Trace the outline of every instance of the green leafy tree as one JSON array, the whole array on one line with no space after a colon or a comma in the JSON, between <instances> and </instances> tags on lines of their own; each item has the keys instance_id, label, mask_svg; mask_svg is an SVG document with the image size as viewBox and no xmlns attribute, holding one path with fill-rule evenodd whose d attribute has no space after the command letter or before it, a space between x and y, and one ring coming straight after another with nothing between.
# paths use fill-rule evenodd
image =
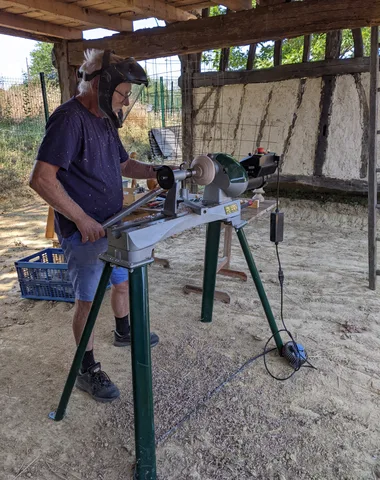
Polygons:
<instances>
[{"instance_id":1,"label":"green leafy tree","mask_svg":"<svg viewBox=\"0 0 380 480\"><path fill-rule=\"evenodd\" d=\"M44 71L45 78L51 82L58 82L58 73L56 69L52 63L52 51L53 45L49 43L42 42L38 42L34 50L30 53L31 59L31 64L29 70L30 79L35 80L39 78L39 73Z\"/></svg>"},{"instance_id":2,"label":"green leafy tree","mask_svg":"<svg viewBox=\"0 0 380 480\"><path fill-rule=\"evenodd\" d=\"M302 63L304 36L290 39L284 39L282 46L282 64ZM273 66L274 52L274 41L257 43L254 68L258 69L269 68ZM228 70L242 70L246 69L247 60L249 47L232 47L230 51ZM318 61L325 59L326 37L326 33L318 33L311 36L310 57L310 61ZM350 58L354 56L354 43L351 30L343 30L340 58ZM202 58L203 64L208 68L214 70L218 70L220 60L221 50L211 50L203 53ZM363 28L362 32L364 48L364 55L369 56L370 52L370 28ZM227 13L225 8L218 6L210 8L210 16L221 15Z\"/></svg>"}]
</instances>

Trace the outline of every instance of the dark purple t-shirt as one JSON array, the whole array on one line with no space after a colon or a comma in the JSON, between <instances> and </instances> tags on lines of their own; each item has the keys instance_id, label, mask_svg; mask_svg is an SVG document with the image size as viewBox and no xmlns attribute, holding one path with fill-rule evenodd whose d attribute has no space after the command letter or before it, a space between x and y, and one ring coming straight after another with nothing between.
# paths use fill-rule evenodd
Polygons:
<instances>
[{"instance_id":1,"label":"dark purple t-shirt","mask_svg":"<svg viewBox=\"0 0 380 480\"><path fill-rule=\"evenodd\" d=\"M37 159L60 167L57 173L57 177L70 197L92 218L101 223L114 214L121 210L123 199L122 179L120 169L120 164L128 160L128 155L121 143L117 130L111 124L108 119L99 118L90 113L77 99L73 98L57 108L51 116L46 126L46 132L38 152ZM77 229L76 225L60 213L55 212L55 226L57 233L63 237L67 237L73 234Z\"/></svg>"}]
</instances>

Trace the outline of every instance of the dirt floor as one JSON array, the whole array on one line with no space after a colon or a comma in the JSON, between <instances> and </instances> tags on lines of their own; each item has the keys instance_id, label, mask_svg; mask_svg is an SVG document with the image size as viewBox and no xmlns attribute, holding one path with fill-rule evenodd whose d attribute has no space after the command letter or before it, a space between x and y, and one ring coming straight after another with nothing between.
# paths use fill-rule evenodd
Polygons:
<instances>
[{"instance_id":1,"label":"dirt floor","mask_svg":"<svg viewBox=\"0 0 380 480\"><path fill-rule=\"evenodd\" d=\"M286 236L280 248L285 277L284 317L288 327L306 347L311 361L318 369L304 368L288 381L280 383L269 376L260 357L220 388L214 390L248 360L262 352L270 332L252 282L219 276L216 287L231 293L231 305L215 303L213 324L200 324L201 296L182 294L184 283L201 284L205 229L200 227L159 244L156 254L170 260L170 270L156 264L149 267L151 324L162 340L153 351L155 414L158 478L162 480L210 479L321 479L380 479L380 294L367 289L367 266L366 209L360 206L283 200L286 217ZM123 480L131 478L134 459L133 414L129 349L118 349L112 346L113 321L108 291L96 328L96 357L121 390L121 398L112 404L97 404L82 392L74 391L65 420L55 423L47 415L56 407L74 354L71 330L72 304L21 299L13 261L51 245L43 238L47 209L34 195L27 198L9 198L0 205L0 333L1 391L0 479L73 480ZM245 229L275 315L279 315L280 299L274 246L269 241L269 217L265 216ZM290 372L280 357L269 353L268 364L275 374ZM233 247L233 267L248 271L235 237Z\"/></svg>"}]
</instances>

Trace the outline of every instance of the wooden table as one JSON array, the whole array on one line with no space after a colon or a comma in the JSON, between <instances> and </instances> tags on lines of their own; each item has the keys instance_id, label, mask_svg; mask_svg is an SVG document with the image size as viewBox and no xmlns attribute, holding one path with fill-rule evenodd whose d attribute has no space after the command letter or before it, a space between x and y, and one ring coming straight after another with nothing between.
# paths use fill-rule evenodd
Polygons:
<instances>
[{"instance_id":1,"label":"wooden table","mask_svg":"<svg viewBox=\"0 0 380 480\"><path fill-rule=\"evenodd\" d=\"M230 277L237 278L243 281L247 281L247 274L244 272L236 270L230 268L231 260L231 255L232 235L234 228L230 225L224 225L224 233L223 256L219 258L217 270L217 274ZM260 217L275 208L276 202L272 200L264 200L266 201L261 201L258 208L247 207L242 210L242 219L249 223ZM229 304L231 301L230 295L226 292L218 290L215 290L214 299ZM187 284L183 288L184 294L195 293L201 294L204 291L202 287Z\"/></svg>"}]
</instances>

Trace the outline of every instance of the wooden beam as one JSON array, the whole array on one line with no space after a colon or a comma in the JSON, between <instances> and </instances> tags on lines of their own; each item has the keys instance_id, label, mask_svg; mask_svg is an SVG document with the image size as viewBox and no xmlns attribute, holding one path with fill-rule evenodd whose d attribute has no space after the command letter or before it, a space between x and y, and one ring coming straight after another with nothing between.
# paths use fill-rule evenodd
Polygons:
<instances>
[{"instance_id":1,"label":"wooden beam","mask_svg":"<svg viewBox=\"0 0 380 480\"><path fill-rule=\"evenodd\" d=\"M364 55L364 49L362 32L361 28L356 28L358 29L352 29L352 33L354 44L354 55L356 58L359 57L363 57Z\"/></svg>"},{"instance_id":2,"label":"wooden beam","mask_svg":"<svg viewBox=\"0 0 380 480\"><path fill-rule=\"evenodd\" d=\"M100 27L118 31L133 31L133 22L129 20L123 19L117 16L112 16L93 10L80 7L74 4L63 3L62 1L42 0L4 0L8 6L22 6L42 12L52 14L61 18L75 20L91 27Z\"/></svg>"},{"instance_id":3,"label":"wooden beam","mask_svg":"<svg viewBox=\"0 0 380 480\"><path fill-rule=\"evenodd\" d=\"M282 81L297 78L319 77L326 75L331 75L360 73L369 71L369 58L354 58L352 59L340 59L325 61L282 65L266 69L249 71L208 72L200 73L195 73L193 77L193 88L213 86L260 83L264 83Z\"/></svg>"},{"instance_id":4,"label":"wooden beam","mask_svg":"<svg viewBox=\"0 0 380 480\"><path fill-rule=\"evenodd\" d=\"M53 42L58 43L62 40L61 39L57 37L51 37L44 35L42 35L25 31L12 29L10 28L0 27L0 34L18 37L37 41L48 42Z\"/></svg>"},{"instance_id":5,"label":"wooden beam","mask_svg":"<svg viewBox=\"0 0 380 480\"><path fill-rule=\"evenodd\" d=\"M365 195L368 190L368 183L364 180L358 180L354 179L348 180L343 180L335 178L309 176L301 175L280 174L280 183L281 189L288 190L293 190L315 192L330 192L343 193L347 195L354 193ZM265 190L273 192L277 188L276 184L277 180L276 175L269 177Z\"/></svg>"},{"instance_id":6,"label":"wooden beam","mask_svg":"<svg viewBox=\"0 0 380 480\"><path fill-rule=\"evenodd\" d=\"M2 11L0 15L0 26L12 29L44 35L56 38L71 39L77 39L82 38L82 32L79 30L45 22L19 15L12 14Z\"/></svg>"},{"instance_id":7,"label":"wooden beam","mask_svg":"<svg viewBox=\"0 0 380 480\"><path fill-rule=\"evenodd\" d=\"M216 2L212 1L213 4L218 5L220 4L224 6L233 11L240 11L245 10L252 9L252 0L225 0L221 3L217 1Z\"/></svg>"},{"instance_id":8,"label":"wooden beam","mask_svg":"<svg viewBox=\"0 0 380 480\"><path fill-rule=\"evenodd\" d=\"M211 4L210 0L169 0L169 2L168 3L176 7L184 10L189 11L196 12L193 14L197 14L201 9L208 8L212 5Z\"/></svg>"},{"instance_id":9,"label":"wooden beam","mask_svg":"<svg viewBox=\"0 0 380 480\"><path fill-rule=\"evenodd\" d=\"M129 34L120 34L100 40L94 40L78 42L70 42L69 49L69 58L70 64L79 65L83 57L83 50L87 48L114 49L119 55L128 56L133 56L140 60L187 53L193 53L205 50L234 46L246 45L271 40L276 40L316 33L321 33L346 28L355 28L380 24L380 0L309 0L305 2L300 1L265 7L213 17L199 19L192 22L183 22L166 26L162 28L145 29Z\"/></svg>"},{"instance_id":10,"label":"wooden beam","mask_svg":"<svg viewBox=\"0 0 380 480\"><path fill-rule=\"evenodd\" d=\"M257 0L257 5L258 7L269 6L277 5L283 3L284 3L287 1L292 1L290 0Z\"/></svg>"},{"instance_id":11,"label":"wooden beam","mask_svg":"<svg viewBox=\"0 0 380 480\"><path fill-rule=\"evenodd\" d=\"M134 14L141 14L145 17L153 17L170 22L174 22L185 21L198 18L196 16L188 12L159 0L112 0L112 6L118 7L120 6L126 13L130 12Z\"/></svg>"}]
</instances>

